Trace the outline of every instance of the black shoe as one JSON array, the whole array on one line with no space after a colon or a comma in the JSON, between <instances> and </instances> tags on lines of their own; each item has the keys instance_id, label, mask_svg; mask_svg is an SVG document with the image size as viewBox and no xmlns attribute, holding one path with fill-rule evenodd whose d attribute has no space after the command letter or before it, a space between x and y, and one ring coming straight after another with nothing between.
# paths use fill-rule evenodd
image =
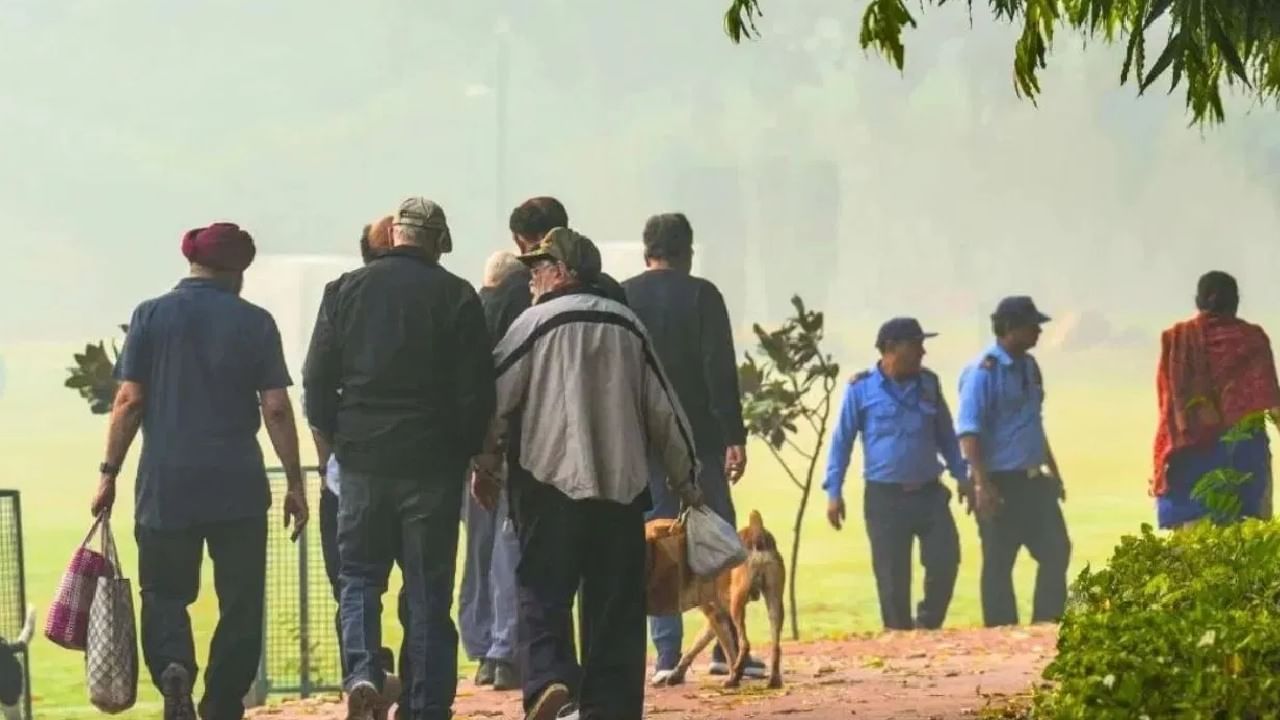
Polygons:
<instances>
[{"instance_id":1,"label":"black shoe","mask_svg":"<svg viewBox=\"0 0 1280 720\"><path fill-rule=\"evenodd\" d=\"M192 683L190 673L186 668L176 663L171 663L161 675L161 690L164 701L163 720L197 720L191 694Z\"/></svg>"},{"instance_id":2,"label":"black shoe","mask_svg":"<svg viewBox=\"0 0 1280 720\"><path fill-rule=\"evenodd\" d=\"M520 674L512 663L501 661L493 661L492 665L494 677L493 688L496 691L511 691L521 689L522 685Z\"/></svg>"},{"instance_id":3,"label":"black shoe","mask_svg":"<svg viewBox=\"0 0 1280 720\"><path fill-rule=\"evenodd\" d=\"M371 682L361 681L354 684L347 693L347 713L346 720L376 720L381 704L381 697L379 692Z\"/></svg>"},{"instance_id":4,"label":"black shoe","mask_svg":"<svg viewBox=\"0 0 1280 720\"><path fill-rule=\"evenodd\" d=\"M487 659L482 659L479 664L474 680L475 685L479 686L494 685L496 672L494 663Z\"/></svg>"},{"instance_id":5,"label":"black shoe","mask_svg":"<svg viewBox=\"0 0 1280 720\"><path fill-rule=\"evenodd\" d=\"M570 693L566 685L558 683L554 683L542 691L526 715L526 720L556 720L560 717L560 713L571 703Z\"/></svg>"}]
</instances>

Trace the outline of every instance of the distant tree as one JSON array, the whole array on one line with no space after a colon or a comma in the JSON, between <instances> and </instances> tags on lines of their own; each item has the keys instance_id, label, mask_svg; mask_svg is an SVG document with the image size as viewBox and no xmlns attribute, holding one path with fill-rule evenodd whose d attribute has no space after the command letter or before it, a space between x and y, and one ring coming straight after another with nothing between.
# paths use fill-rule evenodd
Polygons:
<instances>
[{"instance_id":1,"label":"distant tree","mask_svg":"<svg viewBox=\"0 0 1280 720\"><path fill-rule=\"evenodd\" d=\"M1225 118L1221 94L1222 86L1239 86L1258 103L1280 102L1280 0L988 0L991 12L998 19L1022 25L1022 32L1014 46L1013 73L1016 93L1034 101L1041 91L1039 71L1044 69L1056 28L1063 26L1110 44L1125 42L1126 52L1120 72L1121 85L1133 81L1141 94L1163 76L1170 75L1170 93L1185 83L1186 105L1195 123L1220 124ZM906 58L902 31L917 24L905 0L870 0L864 12L859 39L862 49L873 48L902 70ZM759 35L755 21L763 15L759 0L731 0L724 19L725 31L735 43ZM1167 26L1165 44L1151 64L1145 34L1160 20ZM944 5L948 0L920 0L920 7Z\"/></svg>"},{"instance_id":2,"label":"distant tree","mask_svg":"<svg viewBox=\"0 0 1280 720\"><path fill-rule=\"evenodd\" d=\"M119 385L114 377L114 367L119 357L119 349L116 343L112 342L110 355L103 340L95 344L86 344L84 352L73 354L75 366L68 368L69 376L63 385L68 388L73 389L88 402L92 414L106 414L110 412ZM120 329L127 334L128 325L121 325Z\"/></svg>"},{"instance_id":3,"label":"distant tree","mask_svg":"<svg viewBox=\"0 0 1280 720\"><path fill-rule=\"evenodd\" d=\"M791 299L796 314L775 330L767 331L757 324L753 326L761 357L759 361L748 352L739 368L740 387L743 398L743 412L749 434L761 439L801 494L794 522L789 573L789 599L793 640L799 638L796 582L803 521L819 464L831 413L831 394L837 382L840 367L820 348L825 333L823 313L809 310L798 295Z\"/></svg>"}]
</instances>

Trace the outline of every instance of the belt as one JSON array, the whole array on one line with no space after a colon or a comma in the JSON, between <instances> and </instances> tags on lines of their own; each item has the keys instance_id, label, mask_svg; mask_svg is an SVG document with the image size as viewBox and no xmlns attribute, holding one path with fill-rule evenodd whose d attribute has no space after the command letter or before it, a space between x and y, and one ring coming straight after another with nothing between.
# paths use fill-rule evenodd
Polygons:
<instances>
[{"instance_id":1,"label":"belt","mask_svg":"<svg viewBox=\"0 0 1280 720\"><path fill-rule=\"evenodd\" d=\"M873 489L882 490L887 492L904 493L910 494L932 489L940 485L939 481L935 479L928 482L916 483L866 482L867 489Z\"/></svg>"},{"instance_id":2,"label":"belt","mask_svg":"<svg viewBox=\"0 0 1280 720\"><path fill-rule=\"evenodd\" d=\"M1034 479L1042 477L1051 477L1051 474L1047 472L1041 467L1035 467L1026 469L993 471L992 474L1001 476L1014 477L1021 479Z\"/></svg>"}]
</instances>

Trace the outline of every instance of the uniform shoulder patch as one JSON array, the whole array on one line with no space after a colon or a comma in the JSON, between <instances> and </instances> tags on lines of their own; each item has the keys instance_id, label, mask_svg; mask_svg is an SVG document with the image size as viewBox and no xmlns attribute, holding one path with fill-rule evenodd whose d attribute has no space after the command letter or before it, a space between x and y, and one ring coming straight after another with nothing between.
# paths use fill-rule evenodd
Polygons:
<instances>
[{"instance_id":1,"label":"uniform shoulder patch","mask_svg":"<svg viewBox=\"0 0 1280 720\"><path fill-rule=\"evenodd\" d=\"M940 380L937 374L927 368L922 368L921 374L922 380L921 386L922 392L921 396L923 401L934 403L940 402Z\"/></svg>"},{"instance_id":2,"label":"uniform shoulder patch","mask_svg":"<svg viewBox=\"0 0 1280 720\"><path fill-rule=\"evenodd\" d=\"M852 375L849 379L849 384L855 384L864 380L870 377L872 373L869 371L865 370Z\"/></svg>"},{"instance_id":3,"label":"uniform shoulder patch","mask_svg":"<svg viewBox=\"0 0 1280 720\"><path fill-rule=\"evenodd\" d=\"M981 369L992 370L998 365L998 359L995 355L987 354L980 364Z\"/></svg>"}]
</instances>

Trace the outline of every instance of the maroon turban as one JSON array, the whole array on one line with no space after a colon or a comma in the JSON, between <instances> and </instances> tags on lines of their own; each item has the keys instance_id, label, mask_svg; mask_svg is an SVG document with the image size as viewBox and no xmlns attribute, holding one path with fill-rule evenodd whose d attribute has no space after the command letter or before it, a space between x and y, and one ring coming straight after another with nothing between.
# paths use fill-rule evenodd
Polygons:
<instances>
[{"instance_id":1,"label":"maroon turban","mask_svg":"<svg viewBox=\"0 0 1280 720\"><path fill-rule=\"evenodd\" d=\"M242 272L250 266L256 254L256 250L252 237L233 223L216 223L205 228L199 228L188 231L182 239L182 253L189 261L214 270L229 272Z\"/></svg>"}]
</instances>

